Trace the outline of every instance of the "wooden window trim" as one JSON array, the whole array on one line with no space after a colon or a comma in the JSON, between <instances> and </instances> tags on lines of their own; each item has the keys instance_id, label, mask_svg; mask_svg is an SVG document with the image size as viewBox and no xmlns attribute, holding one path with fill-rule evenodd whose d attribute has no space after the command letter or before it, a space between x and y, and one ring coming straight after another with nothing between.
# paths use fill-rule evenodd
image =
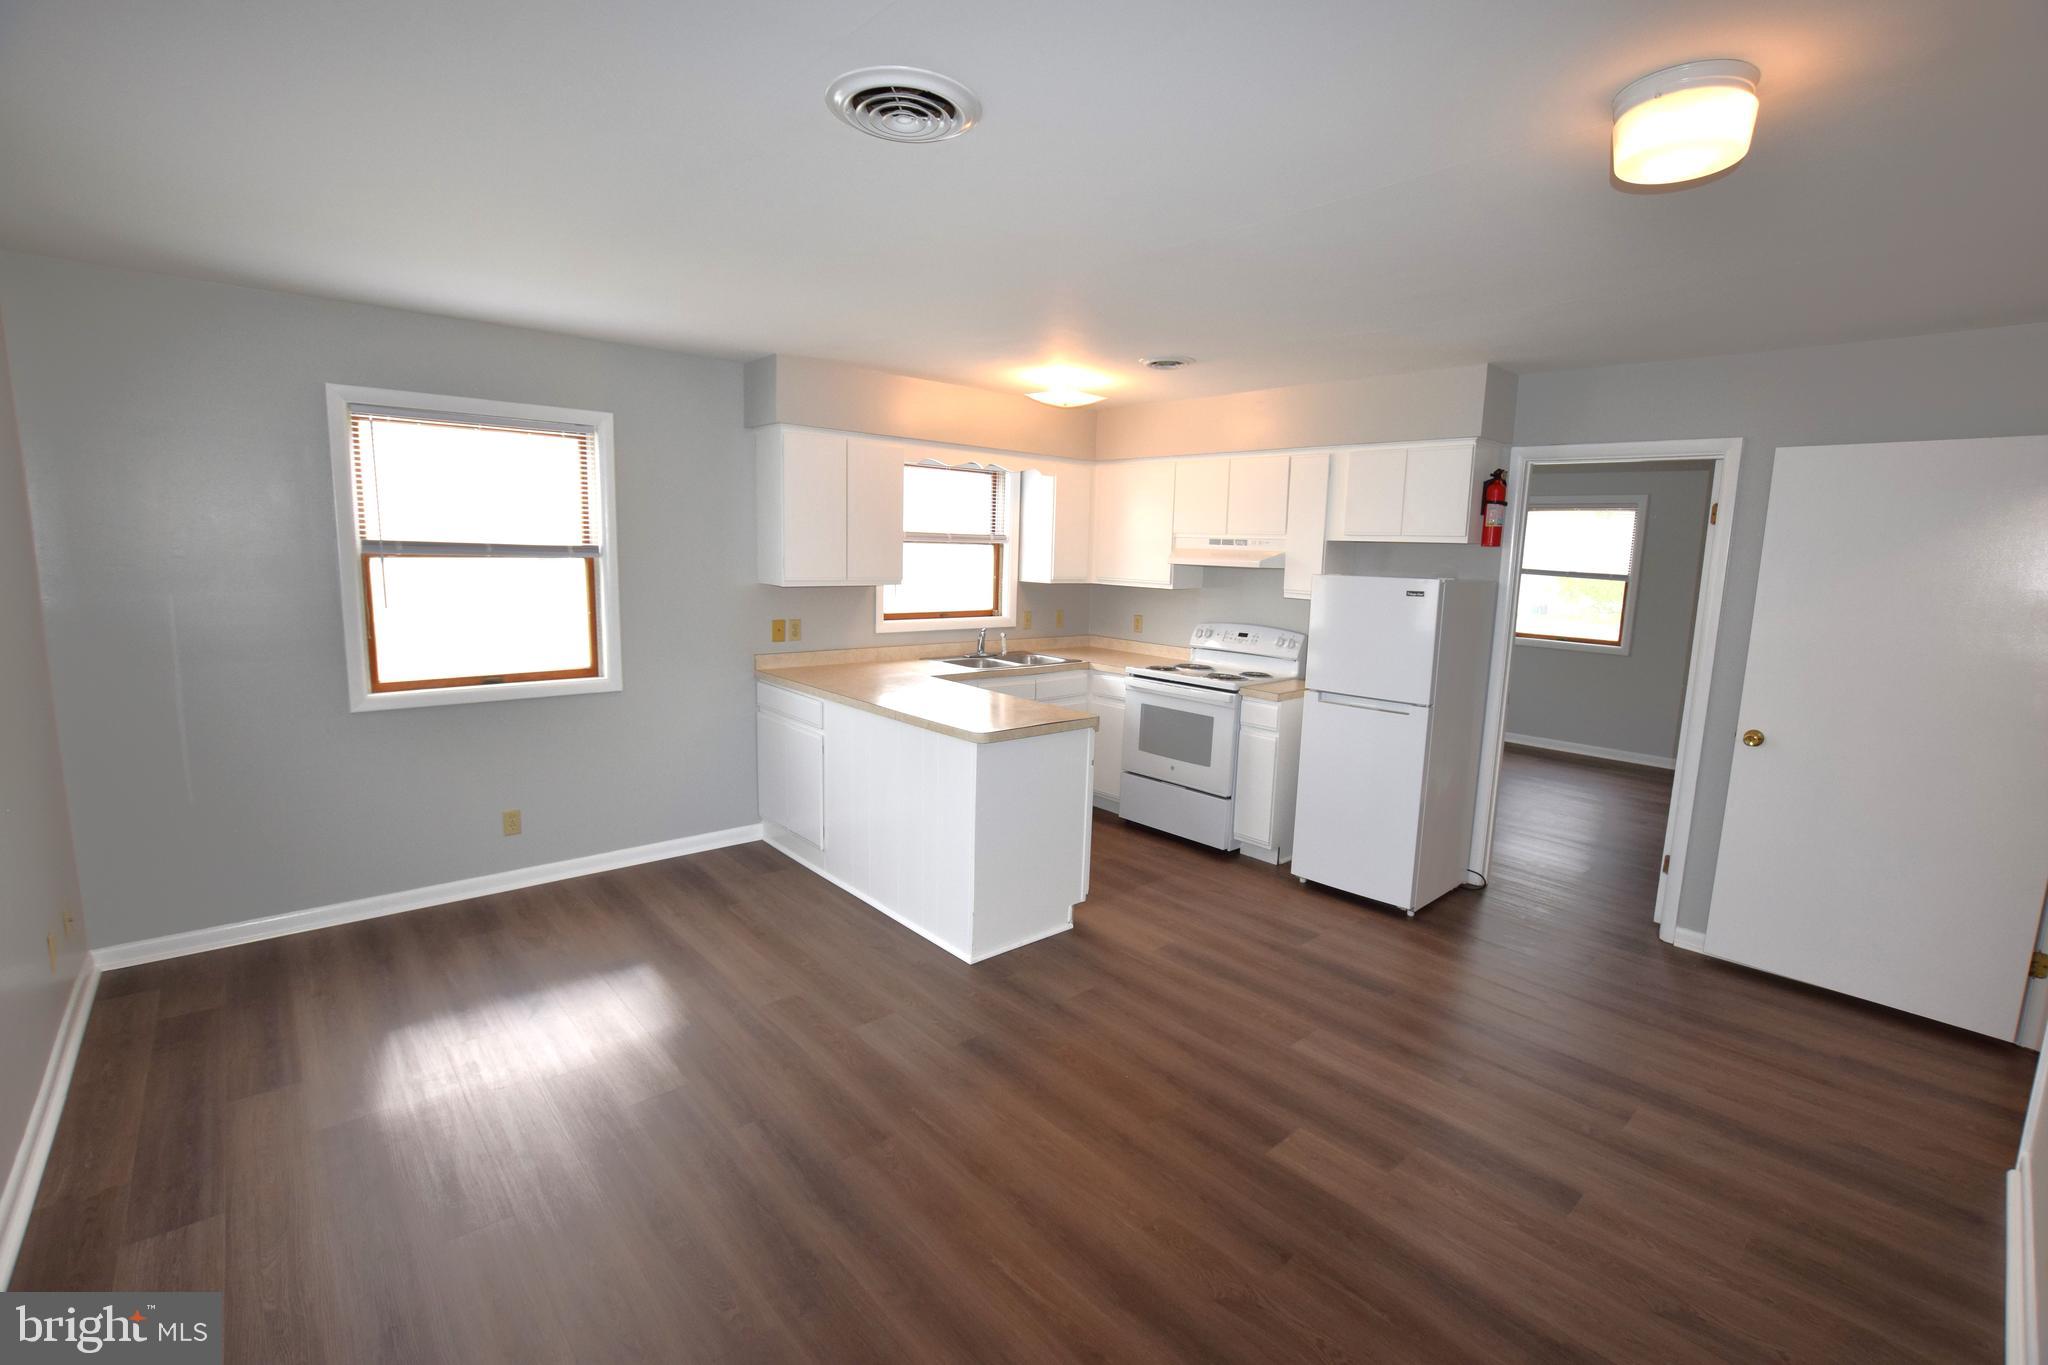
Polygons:
<instances>
[{"instance_id":1,"label":"wooden window trim","mask_svg":"<svg viewBox=\"0 0 2048 1365\"><path fill-rule=\"evenodd\" d=\"M1515 630L1513 639L1555 642L1620 650L1628 635L1628 617L1632 584L1630 575L1523 569L1518 572L1521 577L1538 576L1615 581L1623 583L1623 596L1617 620L1617 636L1612 640L1606 639L1545 634Z\"/></svg>"},{"instance_id":2,"label":"wooden window trim","mask_svg":"<svg viewBox=\"0 0 2048 1365\"><path fill-rule=\"evenodd\" d=\"M882 619L886 621L994 619L1003 615L1002 591L1004 579L1005 543L991 540L986 542L972 541L955 541L947 543L988 544L995 552L992 558L991 608L984 610L927 612L884 612Z\"/></svg>"},{"instance_id":3,"label":"wooden window trim","mask_svg":"<svg viewBox=\"0 0 2048 1365\"><path fill-rule=\"evenodd\" d=\"M601 678L604 663L600 640L597 558L584 557L591 664L586 668L385 682L379 674L371 561L375 559L456 557L473 558L528 559L541 557L484 553L480 546L478 552L467 554L451 548L435 555L414 554L364 553L360 555L360 583L363 596L363 620L370 693L374 695L448 688Z\"/></svg>"}]
</instances>

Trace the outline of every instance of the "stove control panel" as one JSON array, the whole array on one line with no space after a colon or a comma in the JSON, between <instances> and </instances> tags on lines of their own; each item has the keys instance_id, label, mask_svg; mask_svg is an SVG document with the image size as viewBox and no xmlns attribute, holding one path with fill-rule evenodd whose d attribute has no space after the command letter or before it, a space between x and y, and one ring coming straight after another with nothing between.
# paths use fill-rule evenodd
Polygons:
<instances>
[{"instance_id":1,"label":"stove control panel","mask_svg":"<svg viewBox=\"0 0 2048 1365\"><path fill-rule=\"evenodd\" d=\"M1198 626L1191 639L1192 647L1286 659L1300 658L1304 637L1300 632L1279 628L1232 623L1212 623Z\"/></svg>"}]
</instances>

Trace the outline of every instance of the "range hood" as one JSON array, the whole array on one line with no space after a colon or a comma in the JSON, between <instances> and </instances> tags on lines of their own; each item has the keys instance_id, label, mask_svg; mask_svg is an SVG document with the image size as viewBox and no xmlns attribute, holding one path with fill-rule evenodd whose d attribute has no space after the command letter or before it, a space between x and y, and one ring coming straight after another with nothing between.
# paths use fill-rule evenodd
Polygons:
<instances>
[{"instance_id":1,"label":"range hood","mask_svg":"<svg viewBox=\"0 0 2048 1365\"><path fill-rule=\"evenodd\" d=\"M1250 568L1281 568L1285 562L1285 541L1278 537L1226 537L1176 536L1170 562L1181 565Z\"/></svg>"}]
</instances>

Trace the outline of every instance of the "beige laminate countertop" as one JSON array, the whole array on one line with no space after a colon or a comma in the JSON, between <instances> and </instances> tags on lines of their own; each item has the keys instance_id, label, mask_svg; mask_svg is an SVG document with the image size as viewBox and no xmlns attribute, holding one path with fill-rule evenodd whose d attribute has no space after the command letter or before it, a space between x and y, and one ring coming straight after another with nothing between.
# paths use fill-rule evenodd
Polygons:
<instances>
[{"instance_id":1,"label":"beige laminate countertop","mask_svg":"<svg viewBox=\"0 0 2048 1365\"><path fill-rule=\"evenodd\" d=\"M849 650L794 656L763 655L755 658L758 679L979 744L1096 727L1098 718L1084 710L962 684L959 680L989 677L989 671L962 668L935 658L875 658L876 650ZM1131 649L1098 643L1071 643L1058 638L1030 641L1030 648L1071 660L1067 663L1006 668L998 675L1005 678L1087 670L1120 674L1130 668L1185 657L1186 650ZM1266 700L1285 700L1303 693L1299 679L1245 687L1241 695Z\"/></svg>"}]
</instances>

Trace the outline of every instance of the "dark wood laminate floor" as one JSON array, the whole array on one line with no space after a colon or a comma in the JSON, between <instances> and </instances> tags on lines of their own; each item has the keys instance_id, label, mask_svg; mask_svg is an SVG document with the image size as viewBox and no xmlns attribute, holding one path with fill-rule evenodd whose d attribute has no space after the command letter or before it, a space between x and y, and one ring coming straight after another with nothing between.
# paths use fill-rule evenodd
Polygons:
<instances>
[{"instance_id":1,"label":"dark wood laminate floor","mask_svg":"<svg viewBox=\"0 0 2048 1365\"><path fill-rule=\"evenodd\" d=\"M226 1287L229 1358L241 1361L1767 1360L1997 1360L2001 1325L2001 1177L2015 1147L2031 1060L2016 1050L1662 947L1648 920L1665 796L1660 776L1512 753L1492 890L1454 895L1412 921L1108 818L1098 821L1093 891L1074 932L969 969L759 844L112 974L103 982L14 1287Z\"/></svg>"}]
</instances>

